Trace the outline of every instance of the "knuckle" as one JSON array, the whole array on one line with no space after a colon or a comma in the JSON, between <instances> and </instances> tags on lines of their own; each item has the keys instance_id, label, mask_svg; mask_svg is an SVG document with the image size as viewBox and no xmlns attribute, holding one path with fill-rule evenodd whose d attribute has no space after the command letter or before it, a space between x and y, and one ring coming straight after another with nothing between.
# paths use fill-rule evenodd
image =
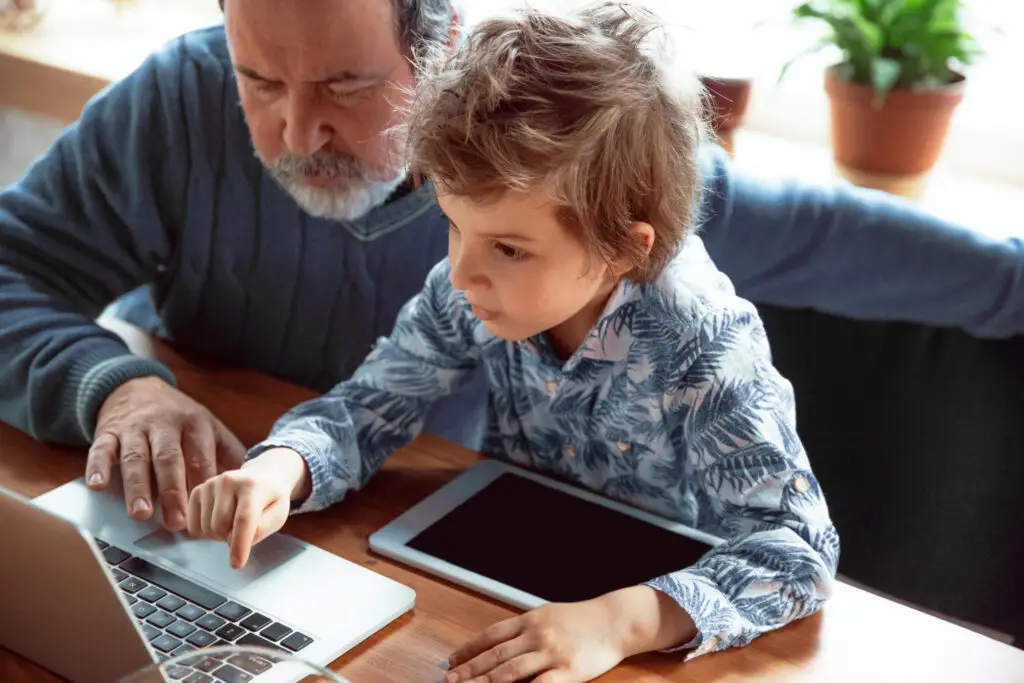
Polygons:
<instances>
[{"instance_id":1,"label":"knuckle","mask_svg":"<svg viewBox=\"0 0 1024 683\"><path fill-rule=\"evenodd\" d=\"M154 462L165 465L168 464L175 464L181 461L182 458L180 450L174 447L168 446L160 449L153 454L153 458Z\"/></svg>"},{"instance_id":2,"label":"knuckle","mask_svg":"<svg viewBox=\"0 0 1024 683\"><path fill-rule=\"evenodd\" d=\"M495 663L499 664L505 662L509 659L509 646L507 642L502 642L492 648L492 653Z\"/></svg>"},{"instance_id":3,"label":"knuckle","mask_svg":"<svg viewBox=\"0 0 1024 683\"><path fill-rule=\"evenodd\" d=\"M122 464L129 465L148 464L148 455L142 450L138 448L130 448L122 451L120 455L120 461Z\"/></svg>"},{"instance_id":4,"label":"knuckle","mask_svg":"<svg viewBox=\"0 0 1024 683\"><path fill-rule=\"evenodd\" d=\"M525 678L527 674L523 662L518 659L514 659L505 664L505 671L508 675L506 680L521 680Z\"/></svg>"},{"instance_id":5,"label":"knuckle","mask_svg":"<svg viewBox=\"0 0 1024 683\"><path fill-rule=\"evenodd\" d=\"M557 641L557 637L553 629L549 627L539 627L534 632L535 641L540 648L547 651L553 650Z\"/></svg>"}]
</instances>

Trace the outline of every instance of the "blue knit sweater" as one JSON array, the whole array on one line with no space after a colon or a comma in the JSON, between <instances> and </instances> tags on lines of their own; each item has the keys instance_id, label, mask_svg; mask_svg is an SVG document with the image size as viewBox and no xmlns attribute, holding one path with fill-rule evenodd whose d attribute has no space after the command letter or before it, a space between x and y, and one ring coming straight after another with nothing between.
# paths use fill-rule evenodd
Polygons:
<instances>
[{"instance_id":1,"label":"blue knit sweater","mask_svg":"<svg viewBox=\"0 0 1024 683\"><path fill-rule=\"evenodd\" d=\"M377 338L390 332L401 305L419 290L432 266L447 253L447 228L428 185L400 196L355 222L339 223L308 217L275 183L255 157L242 114L222 27L184 35L151 57L133 75L96 96L80 118L21 181L0 193L0 418L43 440L80 443L90 440L98 407L115 387L137 376L158 375L174 382L170 371L155 361L134 357L117 337L92 323L107 304L141 285L149 285L163 332L178 343L226 362L273 374L321 391L352 374ZM996 241L940 222L882 194L757 181L739 176L720 149L709 146L701 152L706 191L703 232L708 251L744 296L758 302L811 307L853 317L912 320L964 327L978 335L1001 336L1024 331L1024 294L1019 289L1023 251L1019 241Z\"/></svg>"}]
</instances>

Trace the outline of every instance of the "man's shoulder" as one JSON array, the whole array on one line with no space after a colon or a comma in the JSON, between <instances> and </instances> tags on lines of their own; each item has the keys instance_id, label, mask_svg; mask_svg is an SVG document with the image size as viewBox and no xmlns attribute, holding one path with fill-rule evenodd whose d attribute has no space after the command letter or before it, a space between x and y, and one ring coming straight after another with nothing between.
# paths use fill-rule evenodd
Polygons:
<instances>
[{"instance_id":1,"label":"man's shoulder","mask_svg":"<svg viewBox=\"0 0 1024 683\"><path fill-rule=\"evenodd\" d=\"M170 40L153 53L141 69L151 69L179 79L186 75L199 78L200 82L208 80L203 76L216 76L218 81L232 68L223 26L213 26L189 32Z\"/></svg>"}]
</instances>

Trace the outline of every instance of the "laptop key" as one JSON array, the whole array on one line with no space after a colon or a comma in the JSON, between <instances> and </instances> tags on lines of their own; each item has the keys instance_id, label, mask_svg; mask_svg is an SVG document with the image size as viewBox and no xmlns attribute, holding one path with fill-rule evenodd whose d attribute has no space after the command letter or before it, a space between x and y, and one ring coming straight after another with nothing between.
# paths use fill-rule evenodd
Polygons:
<instances>
[{"instance_id":1,"label":"laptop key","mask_svg":"<svg viewBox=\"0 0 1024 683\"><path fill-rule=\"evenodd\" d=\"M227 662L255 676L262 674L272 668L273 663L259 656L248 653L244 653L231 656Z\"/></svg>"},{"instance_id":2,"label":"laptop key","mask_svg":"<svg viewBox=\"0 0 1024 683\"><path fill-rule=\"evenodd\" d=\"M233 644L239 646L255 646L268 648L272 650L283 651L283 649L277 644L252 633L246 633Z\"/></svg>"},{"instance_id":3,"label":"laptop key","mask_svg":"<svg viewBox=\"0 0 1024 683\"><path fill-rule=\"evenodd\" d=\"M166 592L154 586L149 586L149 587L139 592L138 597L148 602L155 603L167 595Z\"/></svg>"},{"instance_id":4,"label":"laptop key","mask_svg":"<svg viewBox=\"0 0 1024 683\"><path fill-rule=\"evenodd\" d=\"M121 564L120 568L161 588L188 600L208 610L214 609L228 602L226 598L197 584L138 557L132 557L127 561Z\"/></svg>"},{"instance_id":5,"label":"laptop key","mask_svg":"<svg viewBox=\"0 0 1024 683\"><path fill-rule=\"evenodd\" d=\"M191 667L195 669L206 673L210 673L222 666L223 663L214 658L209 657L205 657L192 663Z\"/></svg>"},{"instance_id":6,"label":"laptop key","mask_svg":"<svg viewBox=\"0 0 1024 683\"><path fill-rule=\"evenodd\" d=\"M235 622L250 614L251 610L233 602L229 602L215 610L215 613L227 620Z\"/></svg>"},{"instance_id":7,"label":"laptop key","mask_svg":"<svg viewBox=\"0 0 1024 683\"><path fill-rule=\"evenodd\" d=\"M196 621L197 624L208 631L215 631L228 622L214 614L208 614Z\"/></svg>"},{"instance_id":8,"label":"laptop key","mask_svg":"<svg viewBox=\"0 0 1024 683\"><path fill-rule=\"evenodd\" d=\"M119 565L133 556L113 546L108 546L107 548L103 549L102 554L106 562L111 565Z\"/></svg>"},{"instance_id":9,"label":"laptop key","mask_svg":"<svg viewBox=\"0 0 1024 683\"><path fill-rule=\"evenodd\" d=\"M120 589L125 592L131 594L137 593L148 586L145 582L133 577L129 577L118 584Z\"/></svg>"},{"instance_id":10,"label":"laptop key","mask_svg":"<svg viewBox=\"0 0 1024 683\"><path fill-rule=\"evenodd\" d=\"M183 680L183 683L211 683L215 680L208 675L197 671L191 673L188 677Z\"/></svg>"},{"instance_id":11,"label":"laptop key","mask_svg":"<svg viewBox=\"0 0 1024 683\"><path fill-rule=\"evenodd\" d=\"M152 641L152 646L163 652L172 652L179 647L182 643L181 641L171 636L164 634Z\"/></svg>"},{"instance_id":12,"label":"laptop key","mask_svg":"<svg viewBox=\"0 0 1024 683\"><path fill-rule=\"evenodd\" d=\"M161 635L161 631L154 627L147 624L142 624L142 630L144 635L150 642Z\"/></svg>"},{"instance_id":13,"label":"laptop key","mask_svg":"<svg viewBox=\"0 0 1024 683\"><path fill-rule=\"evenodd\" d=\"M218 639L214 636L206 631L198 630L187 638L187 642L199 648L203 648L211 645Z\"/></svg>"},{"instance_id":14,"label":"laptop key","mask_svg":"<svg viewBox=\"0 0 1024 683\"><path fill-rule=\"evenodd\" d=\"M188 668L177 665L173 665L167 669L166 674L171 680L180 680L188 676L191 672Z\"/></svg>"},{"instance_id":15,"label":"laptop key","mask_svg":"<svg viewBox=\"0 0 1024 683\"><path fill-rule=\"evenodd\" d=\"M179 638L185 638L196 630L195 626L186 622L178 620L176 621L170 626L166 628L167 632Z\"/></svg>"},{"instance_id":16,"label":"laptop key","mask_svg":"<svg viewBox=\"0 0 1024 683\"><path fill-rule=\"evenodd\" d=\"M109 547L109 543L94 537L94 540L97 545L100 549L101 551L107 549L105 548Z\"/></svg>"},{"instance_id":17,"label":"laptop key","mask_svg":"<svg viewBox=\"0 0 1024 683\"><path fill-rule=\"evenodd\" d=\"M269 624L271 620L263 615L262 614L254 613L240 622L241 626L251 631L258 631L265 626Z\"/></svg>"},{"instance_id":18,"label":"laptop key","mask_svg":"<svg viewBox=\"0 0 1024 683\"><path fill-rule=\"evenodd\" d=\"M283 640L281 644L290 650L296 652L302 649L312 642L313 639L297 631Z\"/></svg>"},{"instance_id":19,"label":"laptop key","mask_svg":"<svg viewBox=\"0 0 1024 683\"><path fill-rule=\"evenodd\" d=\"M176 616L187 621L194 621L208 613L194 605L186 605L175 612Z\"/></svg>"},{"instance_id":20,"label":"laptop key","mask_svg":"<svg viewBox=\"0 0 1024 683\"><path fill-rule=\"evenodd\" d=\"M164 628L175 622L175 618L167 613L158 610L146 619L147 623L151 624L158 628Z\"/></svg>"},{"instance_id":21,"label":"laptop key","mask_svg":"<svg viewBox=\"0 0 1024 683\"><path fill-rule=\"evenodd\" d=\"M247 683L252 680L252 676L230 665L225 665L212 674L216 679L225 683Z\"/></svg>"},{"instance_id":22,"label":"laptop key","mask_svg":"<svg viewBox=\"0 0 1024 683\"><path fill-rule=\"evenodd\" d=\"M215 632L215 635L224 640L233 641L242 635L247 634L246 630L234 624L226 624Z\"/></svg>"},{"instance_id":23,"label":"laptop key","mask_svg":"<svg viewBox=\"0 0 1024 683\"><path fill-rule=\"evenodd\" d=\"M261 631L260 635L272 641L277 641L289 634L292 630L282 624L275 622Z\"/></svg>"},{"instance_id":24,"label":"laptop key","mask_svg":"<svg viewBox=\"0 0 1024 683\"><path fill-rule=\"evenodd\" d=\"M125 598L129 605L135 605L138 601L139 603L138 599L134 596L129 594L125 594Z\"/></svg>"},{"instance_id":25,"label":"laptop key","mask_svg":"<svg viewBox=\"0 0 1024 683\"><path fill-rule=\"evenodd\" d=\"M145 619L156 611L156 607L144 602L139 602L132 607L132 612L138 619Z\"/></svg>"},{"instance_id":26,"label":"laptop key","mask_svg":"<svg viewBox=\"0 0 1024 683\"><path fill-rule=\"evenodd\" d=\"M128 577L126 573L120 570L115 568L111 568L111 571L114 578L115 582L119 583Z\"/></svg>"}]
</instances>

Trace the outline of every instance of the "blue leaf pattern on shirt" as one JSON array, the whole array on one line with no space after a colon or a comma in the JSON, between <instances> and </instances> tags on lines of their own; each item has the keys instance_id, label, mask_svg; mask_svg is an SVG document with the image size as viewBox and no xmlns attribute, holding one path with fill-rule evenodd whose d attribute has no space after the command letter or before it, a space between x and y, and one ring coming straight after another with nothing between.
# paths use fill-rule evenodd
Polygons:
<instances>
[{"instance_id":1,"label":"blue leaf pattern on shirt","mask_svg":"<svg viewBox=\"0 0 1024 683\"><path fill-rule=\"evenodd\" d=\"M298 511L316 510L341 500L347 491L363 486L390 453L417 437L435 400L460 389L480 367L488 374L490 393L485 450L490 454L552 475L724 539L695 565L649 581L684 608L699 628L689 656L749 642L759 634L815 612L830 595L839 555L839 540L797 433L791 385L772 367L767 339L754 306L735 296L730 282L712 265L698 237L690 237L664 273L651 284L620 283L595 327L579 350L565 362L558 360L544 335L518 343L496 339L471 313L463 297L451 288L446 261L434 268L422 293L406 304L391 337L382 340L354 376L321 398L296 407L279 421L269 438L250 452L250 458L273 446L293 447L309 462L314 492Z\"/></svg>"}]
</instances>

